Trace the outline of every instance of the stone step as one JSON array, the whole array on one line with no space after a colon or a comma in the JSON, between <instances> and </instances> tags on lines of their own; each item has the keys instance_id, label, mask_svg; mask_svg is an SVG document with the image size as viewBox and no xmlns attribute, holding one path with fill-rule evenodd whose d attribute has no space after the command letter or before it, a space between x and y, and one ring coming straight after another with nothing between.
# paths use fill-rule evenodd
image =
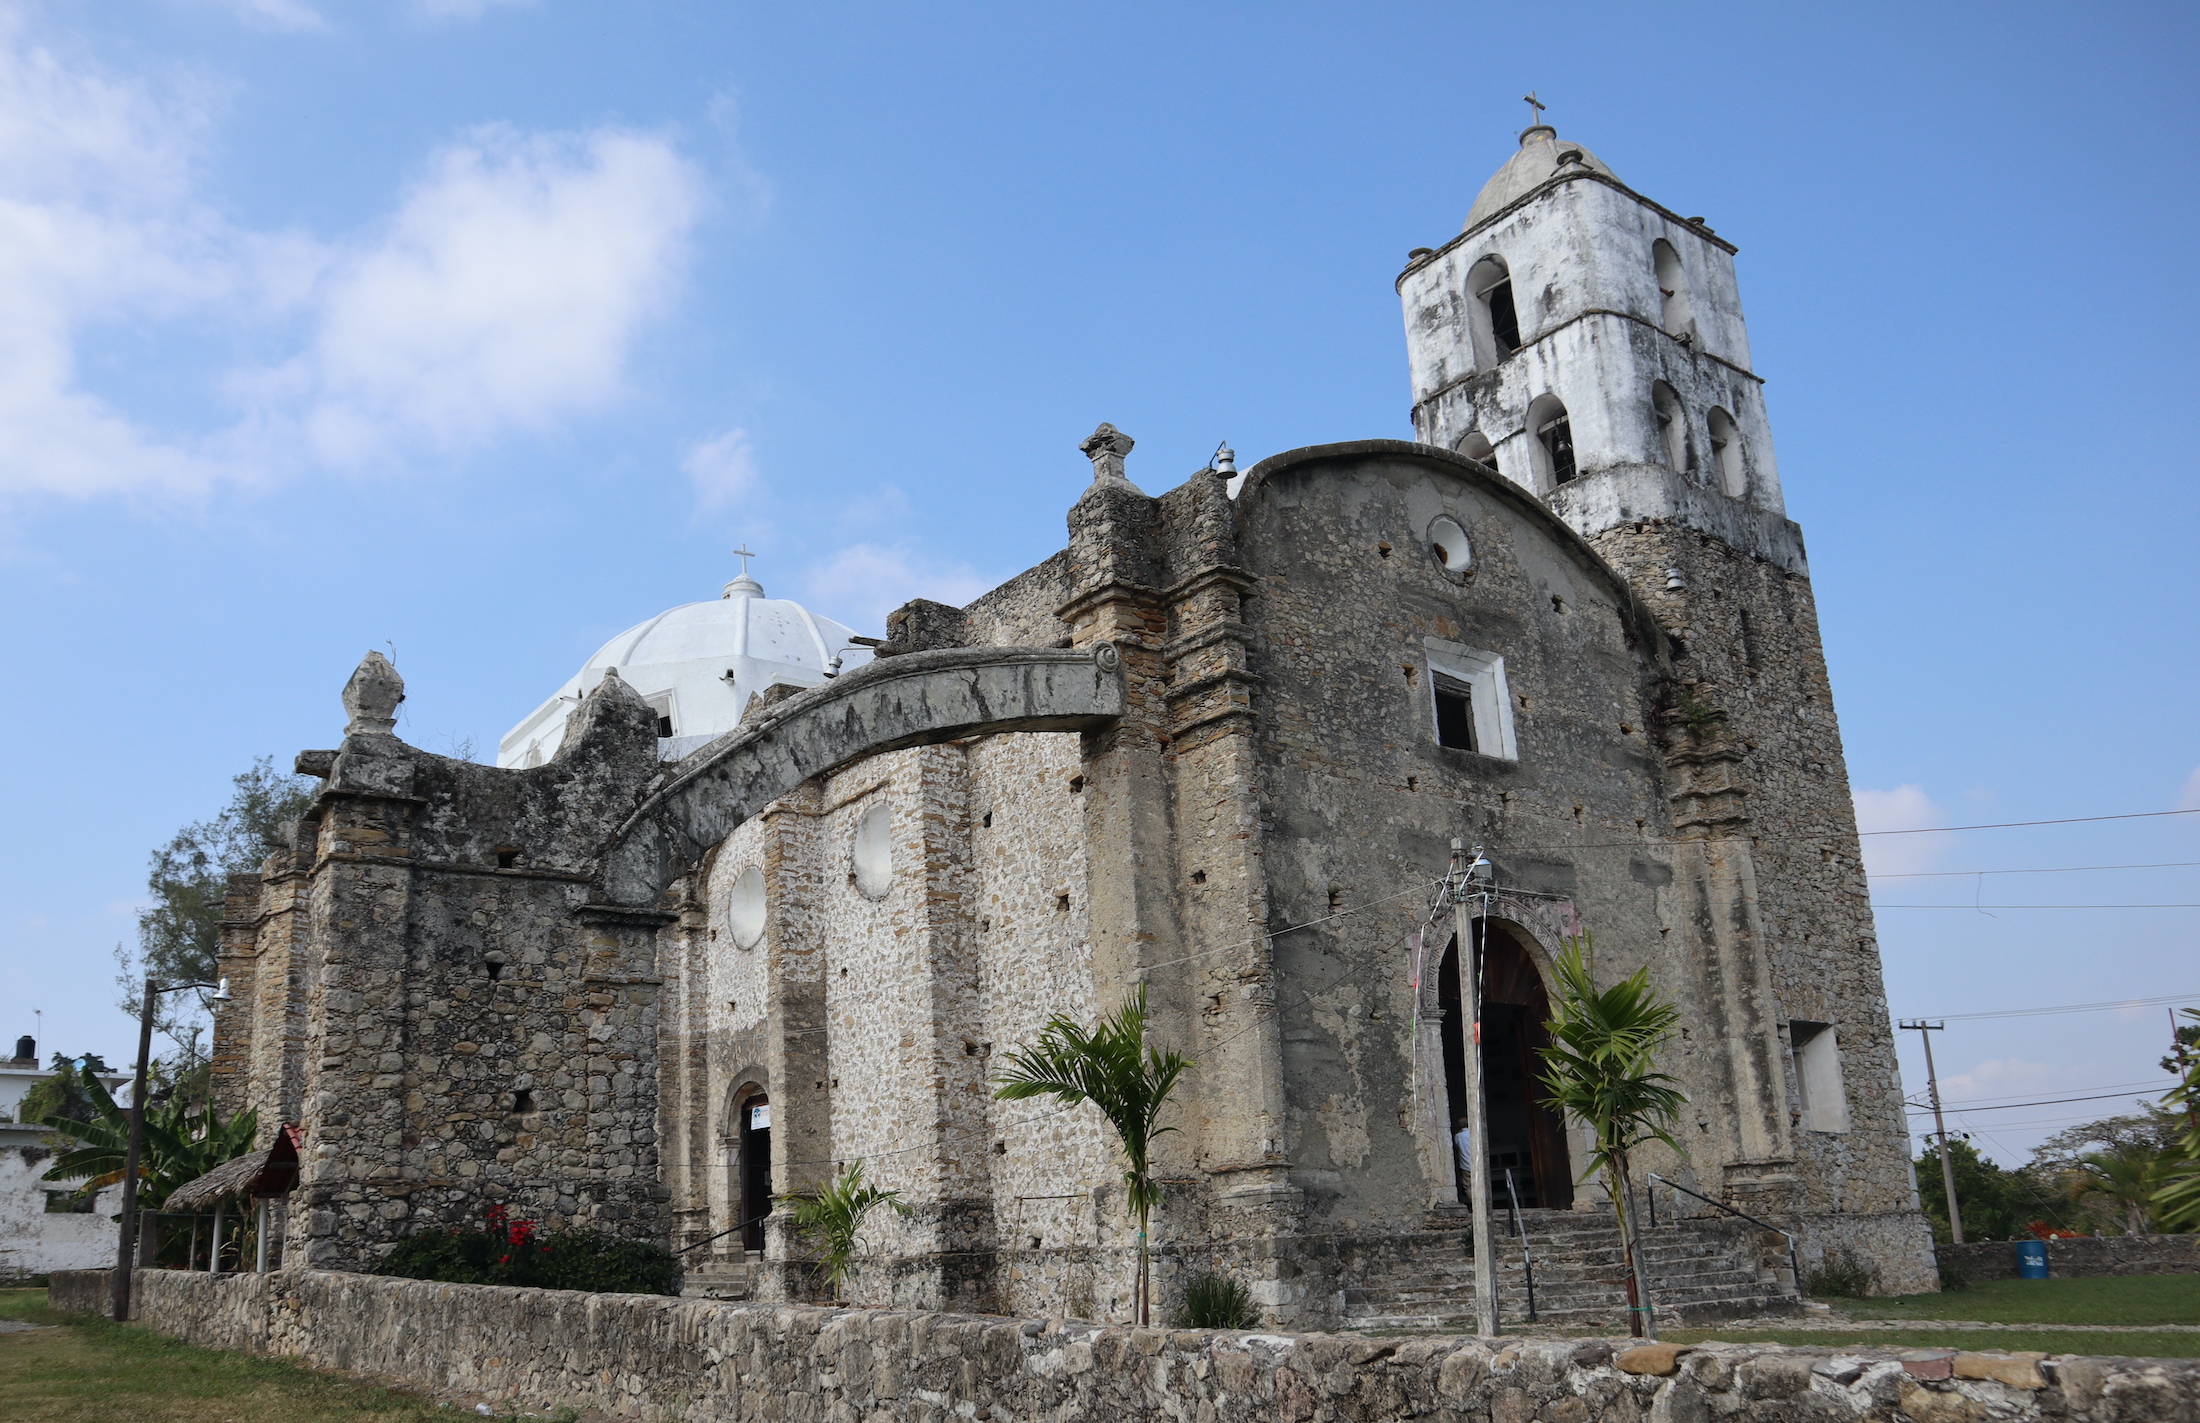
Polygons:
<instances>
[{"instance_id":1,"label":"stone step","mask_svg":"<svg viewBox=\"0 0 2200 1423\"><path fill-rule=\"evenodd\" d=\"M681 1297L729 1300L748 1299L752 1292L749 1261L720 1259L706 1260L688 1269L682 1279Z\"/></svg>"},{"instance_id":2,"label":"stone step","mask_svg":"<svg viewBox=\"0 0 2200 1423\"><path fill-rule=\"evenodd\" d=\"M1793 1289L1760 1265L1750 1235L1714 1223L1706 1227L1677 1223L1641 1230L1636 1249L1653 1300L1662 1318L1690 1322L1795 1311L1800 1303ZM1624 1324L1626 1313L1620 1234L1609 1213L1524 1212L1521 1221L1532 1263L1538 1322ZM1410 1244L1392 1264L1354 1281L1342 1292L1347 1325L1356 1328L1460 1328L1475 1323L1471 1242L1448 1215L1441 1225ZM1500 1318L1525 1320L1527 1291L1521 1240L1501 1214L1495 1247Z\"/></svg>"}]
</instances>

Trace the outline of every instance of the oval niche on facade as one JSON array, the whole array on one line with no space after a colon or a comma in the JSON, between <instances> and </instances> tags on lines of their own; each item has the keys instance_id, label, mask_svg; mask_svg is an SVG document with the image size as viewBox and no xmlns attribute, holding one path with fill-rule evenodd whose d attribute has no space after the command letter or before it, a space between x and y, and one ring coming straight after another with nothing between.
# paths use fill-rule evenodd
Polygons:
<instances>
[{"instance_id":1,"label":"oval niche on facade","mask_svg":"<svg viewBox=\"0 0 2200 1423\"><path fill-rule=\"evenodd\" d=\"M754 948L762 939L766 923L766 888L760 868L750 864L735 880L728 899L727 910L728 925L736 945L744 950Z\"/></svg>"},{"instance_id":2,"label":"oval niche on facade","mask_svg":"<svg viewBox=\"0 0 2200 1423\"><path fill-rule=\"evenodd\" d=\"M891 814L889 805L877 804L866 811L858 822L853 846L853 871L858 891L873 900L884 898L892 884Z\"/></svg>"}]
</instances>

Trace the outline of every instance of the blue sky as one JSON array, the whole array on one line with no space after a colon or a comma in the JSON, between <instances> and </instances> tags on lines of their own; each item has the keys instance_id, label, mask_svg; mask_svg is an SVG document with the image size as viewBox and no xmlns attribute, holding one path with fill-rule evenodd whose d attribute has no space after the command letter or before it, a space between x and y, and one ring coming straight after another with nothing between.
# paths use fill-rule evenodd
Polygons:
<instances>
[{"instance_id":1,"label":"blue sky","mask_svg":"<svg viewBox=\"0 0 2200 1423\"><path fill-rule=\"evenodd\" d=\"M456 0L120 0L0 6L0 631L14 676L0 789L0 1031L126 1057L108 953L129 932L150 848L214 808L252 757L334 744L339 686L365 649L394 647L410 691L402 734L430 748L488 747L618 628L717 590L745 539L766 586L866 630L909 595L960 601L1060 546L1063 513L1090 474L1074 446L1102 418L1137 436L1132 477L1165 489L1226 438L1250 461L1304 443L1410 433L1395 276L1409 247L1440 244L1513 144L1528 88L1632 186L1732 238L1792 514L1806 530L1853 777L1874 825L1967 824L2200 806L2195 690L2195 15L2184 6L785 5ZM1897 1014L1950 1014L2200 991L2199 910L1886 910L1879 920ZM2025 1100L2150 1081L2166 1030L2159 1009L1955 1023L1937 1048L1951 1098ZM1879 840L1881 872L2200 862L2198 816ZM2200 903L2200 870L1878 880L1882 903ZM2002 1159L2112 1101L1970 1117Z\"/></svg>"}]
</instances>

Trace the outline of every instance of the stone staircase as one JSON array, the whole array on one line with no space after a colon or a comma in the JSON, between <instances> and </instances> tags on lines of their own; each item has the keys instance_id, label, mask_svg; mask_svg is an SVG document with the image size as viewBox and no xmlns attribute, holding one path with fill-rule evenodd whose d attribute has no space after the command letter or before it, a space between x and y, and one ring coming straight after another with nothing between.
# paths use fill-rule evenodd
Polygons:
<instances>
[{"instance_id":1,"label":"stone staircase","mask_svg":"<svg viewBox=\"0 0 2200 1423\"><path fill-rule=\"evenodd\" d=\"M1758 1262L1767 1234L1743 1222L1699 1219L1642 1228L1638 1238L1643 1271L1660 1322L1678 1324L1800 1312L1802 1303L1791 1280ZM1472 1251L1467 1232L1449 1215L1422 1234L1347 1275L1344 1297L1345 1327L1356 1329L1472 1329L1475 1316ZM1619 1230L1609 1212L1533 1210L1520 1212L1532 1256L1536 1323L1624 1329L1627 1317ZM1495 1260L1499 1322L1512 1327L1529 1323L1526 1273L1509 1214L1499 1213Z\"/></svg>"},{"instance_id":2,"label":"stone staircase","mask_svg":"<svg viewBox=\"0 0 2200 1423\"><path fill-rule=\"evenodd\" d=\"M751 1265L758 1256L746 1253L741 1255L710 1257L688 1267L682 1281L681 1297L723 1300L745 1300L752 1296Z\"/></svg>"}]
</instances>

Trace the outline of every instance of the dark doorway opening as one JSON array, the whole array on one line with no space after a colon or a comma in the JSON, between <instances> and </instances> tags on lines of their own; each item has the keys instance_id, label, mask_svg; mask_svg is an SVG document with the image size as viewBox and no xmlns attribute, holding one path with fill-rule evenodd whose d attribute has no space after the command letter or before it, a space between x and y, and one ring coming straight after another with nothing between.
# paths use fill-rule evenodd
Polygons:
<instances>
[{"instance_id":1,"label":"dark doorway opening","mask_svg":"<svg viewBox=\"0 0 2200 1423\"><path fill-rule=\"evenodd\" d=\"M757 1094L744 1100L739 1109L740 1218L743 1222L742 1237L744 1250L761 1251L765 1246L764 1218L772 1209L770 1107L767 1095Z\"/></svg>"},{"instance_id":2,"label":"dark doorway opening","mask_svg":"<svg viewBox=\"0 0 2200 1423\"><path fill-rule=\"evenodd\" d=\"M1573 1180L1561 1116L1543 1104L1540 1049L1550 1041L1544 1026L1550 1016L1546 992L1531 957L1503 925L1485 936L1486 920L1475 920L1474 935L1483 952L1482 1061L1488 1126L1480 1154L1488 1170L1493 1208L1510 1204L1505 1188L1508 1169L1522 1208L1570 1208L1573 1203ZM1457 939L1446 950L1438 978L1438 1003L1444 1014L1442 1034L1447 1090L1447 1127L1468 1115L1464 1059L1472 1030L1465 1014Z\"/></svg>"}]
</instances>

